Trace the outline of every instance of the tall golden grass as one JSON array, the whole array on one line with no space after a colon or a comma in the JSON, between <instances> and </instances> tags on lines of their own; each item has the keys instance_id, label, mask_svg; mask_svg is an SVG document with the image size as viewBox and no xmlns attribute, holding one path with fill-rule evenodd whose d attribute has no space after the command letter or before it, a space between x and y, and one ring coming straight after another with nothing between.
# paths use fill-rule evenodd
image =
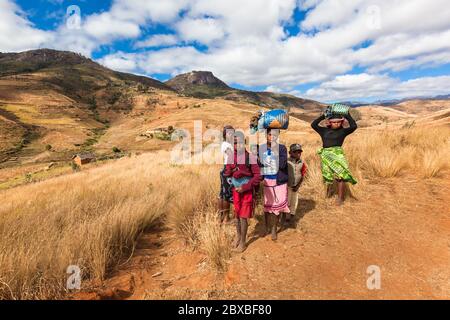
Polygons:
<instances>
[{"instance_id":1,"label":"tall golden grass","mask_svg":"<svg viewBox=\"0 0 450 320\"><path fill-rule=\"evenodd\" d=\"M390 178L399 176L403 173L408 172L423 178L429 178L438 176L448 169L450 151L449 128L445 127L430 128L413 126L392 130L392 129L367 131L361 134L348 145L347 150L350 163L355 167L363 171L366 176L371 177Z\"/></svg>"},{"instance_id":2,"label":"tall golden grass","mask_svg":"<svg viewBox=\"0 0 450 320\"><path fill-rule=\"evenodd\" d=\"M113 164L31 185L13 189L0 193L0 286L0 299L41 299L62 297L65 291L66 268L71 265L79 265L82 269L83 278L101 279L125 256L131 253L140 234L159 218L164 216L174 227L182 231L183 217L204 208L202 202L210 189L218 189L211 186L210 171L198 166L171 166L167 153L160 152L156 154L147 154L137 158L123 159Z\"/></svg>"},{"instance_id":3,"label":"tall golden grass","mask_svg":"<svg viewBox=\"0 0 450 320\"><path fill-rule=\"evenodd\" d=\"M65 292L66 270L69 265L80 265L85 279L103 279L123 258L132 253L138 237L158 220L162 221L174 230L190 244L205 251L212 266L219 270L225 270L227 262L231 255L230 244L230 230L219 225L217 220L216 203L219 182L218 177L219 166L213 165L171 165L168 152L160 152L125 159L86 171L0 192L0 299L42 299L63 297ZM449 146L449 128L436 129L413 127L380 131L362 130L349 138L344 147L352 170L360 183L352 189L352 193L362 192L362 186L373 178L399 177L403 174L413 174L422 178L438 177L448 168ZM305 145L305 159L309 167L309 173L301 194L307 193L317 201L323 201L323 186L318 155L319 139Z\"/></svg>"},{"instance_id":4,"label":"tall golden grass","mask_svg":"<svg viewBox=\"0 0 450 320\"><path fill-rule=\"evenodd\" d=\"M373 179L382 179L400 177L407 174L426 179L442 176L450 167L449 159L450 155L450 127L442 126L433 128L417 126L406 126L402 127L394 127L383 129L362 129L347 138L344 148L352 173L359 182L356 186L348 186L351 195L357 197L364 192L364 186ZM303 143L304 152L303 157L308 166L308 175L302 188L302 193L306 194L317 202L323 202L325 190L320 167L320 159L317 153L321 146L320 138L316 135L314 140L308 135L306 141L295 141L291 139L286 143Z\"/></svg>"}]
</instances>

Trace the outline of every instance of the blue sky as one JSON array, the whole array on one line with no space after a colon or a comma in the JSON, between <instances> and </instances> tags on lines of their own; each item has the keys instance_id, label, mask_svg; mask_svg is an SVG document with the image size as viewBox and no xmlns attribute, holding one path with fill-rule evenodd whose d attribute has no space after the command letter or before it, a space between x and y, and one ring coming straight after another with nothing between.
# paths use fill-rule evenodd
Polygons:
<instances>
[{"instance_id":1,"label":"blue sky","mask_svg":"<svg viewBox=\"0 0 450 320\"><path fill-rule=\"evenodd\" d=\"M260 91L265 90L286 93L327 102L338 101L370 101L386 99L449 94L450 66L450 9L446 0L400 0L395 2L378 0L227 0L122 0L100 1L76 0L0 0L0 51L5 52L26 50L46 47L79 52L112 69L145 75L164 81L179 73L195 70L209 70L234 87ZM75 4L80 10L80 21L74 20L74 14L67 16L67 8Z\"/></svg>"}]
</instances>

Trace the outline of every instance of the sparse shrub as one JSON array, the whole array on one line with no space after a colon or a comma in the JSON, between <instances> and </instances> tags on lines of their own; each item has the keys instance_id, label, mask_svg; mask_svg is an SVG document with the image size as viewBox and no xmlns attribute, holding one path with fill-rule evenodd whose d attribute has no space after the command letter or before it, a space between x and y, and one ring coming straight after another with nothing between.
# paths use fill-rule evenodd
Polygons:
<instances>
[{"instance_id":1,"label":"sparse shrub","mask_svg":"<svg viewBox=\"0 0 450 320\"><path fill-rule=\"evenodd\" d=\"M442 149L426 152L424 152L423 157L423 161L421 175L424 178L430 178L437 177L444 171L449 168L449 161L450 155L449 148Z\"/></svg>"},{"instance_id":2,"label":"sparse shrub","mask_svg":"<svg viewBox=\"0 0 450 320\"><path fill-rule=\"evenodd\" d=\"M226 271L228 262L231 256L231 242L232 236L230 233L231 230L219 224L217 220L218 212L211 212L207 211L198 215L196 227L198 227L198 238L201 249L207 253L207 256L210 263L215 269L222 272Z\"/></svg>"},{"instance_id":3,"label":"sparse shrub","mask_svg":"<svg viewBox=\"0 0 450 320\"><path fill-rule=\"evenodd\" d=\"M115 145L112 149L113 152L115 153L119 153L122 151L117 147Z\"/></svg>"},{"instance_id":4,"label":"sparse shrub","mask_svg":"<svg viewBox=\"0 0 450 320\"><path fill-rule=\"evenodd\" d=\"M73 162L71 162L71 167L74 172L77 172L81 170L81 168L77 163Z\"/></svg>"},{"instance_id":5,"label":"sparse shrub","mask_svg":"<svg viewBox=\"0 0 450 320\"><path fill-rule=\"evenodd\" d=\"M48 143L45 147L46 150L48 151L52 150L52 146L49 144Z\"/></svg>"},{"instance_id":6,"label":"sparse shrub","mask_svg":"<svg viewBox=\"0 0 450 320\"><path fill-rule=\"evenodd\" d=\"M30 173L26 173L25 175L25 179L27 183L31 183L33 180L33 175Z\"/></svg>"}]
</instances>

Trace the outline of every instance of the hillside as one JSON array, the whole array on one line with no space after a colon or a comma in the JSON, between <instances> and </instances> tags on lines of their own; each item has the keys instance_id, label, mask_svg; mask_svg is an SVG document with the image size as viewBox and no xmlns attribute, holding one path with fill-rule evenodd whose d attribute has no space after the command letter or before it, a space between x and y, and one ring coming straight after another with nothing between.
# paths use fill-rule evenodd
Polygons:
<instances>
[{"instance_id":1,"label":"hillside","mask_svg":"<svg viewBox=\"0 0 450 320\"><path fill-rule=\"evenodd\" d=\"M383 125L388 123L393 124L403 125L409 122L425 124L450 124L450 118L449 114L450 106L450 100L431 99L427 100L417 99L415 100L409 100L388 106L382 105L372 105L362 106L357 108L361 114L361 120L360 124L367 127L370 126Z\"/></svg>"},{"instance_id":2,"label":"hillside","mask_svg":"<svg viewBox=\"0 0 450 320\"><path fill-rule=\"evenodd\" d=\"M17 158L23 162L35 162L37 156L43 162L66 160L75 152L92 149L94 145L115 119L133 110L135 96L142 94L150 96L156 92L174 92L171 88L154 79L110 70L91 60L71 52L44 49L18 53L0 53L0 121L3 125L0 134L0 166L15 166ZM52 147L52 153L46 152L46 148Z\"/></svg>"},{"instance_id":3,"label":"hillside","mask_svg":"<svg viewBox=\"0 0 450 320\"><path fill-rule=\"evenodd\" d=\"M11 167L35 163L48 163L66 161L76 152L87 151L94 151L101 154L111 153L114 146L127 150L155 150L170 144L166 141L150 141L140 138L140 134L155 127L165 126L169 123L175 126L186 126L186 119L208 120L205 126L222 125L220 121L209 121L207 116L203 116L205 106L210 109L218 105L217 110L209 118L221 119L218 113L227 114L228 107L255 111L263 107L296 107L297 113L320 109L322 105L314 101L305 100L294 97L269 93L257 93L233 89L209 72L195 72L177 77L165 84L151 78L118 72L106 68L95 62L76 53L44 49L17 53L0 53L0 122L2 126L0 130L0 167ZM249 115L243 122L248 122ZM214 99L197 99L201 97Z\"/></svg>"},{"instance_id":4,"label":"hillside","mask_svg":"<svg viewBox=\"0 0 450 320\"><path fill-rule=\"evenodd\" d=\"M124 152L118 155L167 149L175 144L165 139L152 139L148 133L157 128L175 127L193 132L194 120L202 120L202 130L219 129L226 124L232 124L242 129L247 129L250 117L260 109L277 107L290 109L292 126L285 136L298 135L303 142L310 123L325 106L318 102L285 95L265 92L259 93L233 89L209 72L194 72L178 76L164 84L150 78L112 71L77 54L44 49L20 53L0 54L0 69L3 73L0 77L0 168L10 168L0 171L0 189L22 184L29 180L41 180L68 170L71 157L77 152L92 151L101 159L116 157L116 148ZM432 99L423 112L419 102L412 106L386 107L374 106L358 108L360 128L389 124L402 126L412 122L427 125L448 124L448 106ZM208 97L198 98L201 92L206 93Z\"/></svg>"},{"instance_id":5,"label":"hillside","mask_svg":"<svg viewBox=\"0 0 450 320\"><path fill-rule=\"evenodd\" d=\"M296 108L309 111L318 111L323 109L324 105L315 101L299 98L291 95L266 92L255 92L231 88L226 83L214 76L211 72L205 71L192 71L192 72L179 75L170 80L165 83L166 84L184 95L201 99L205 99L222 98L222 99L254 104L265 107L272 108L288 108L286 109Z\"/></svg>"},{"instance_id":6,"label":"hillside","mask_svg":"<svg viewBox=\"0 0 450 320\"><path fill-rule=\"evenodd\" d=\"M397 107L369 106L354 109L359 118L359 129L346 140L344 148L351 168L359 183L349 189L349 197L343 207L336 207L333 199L326 199L317 152L321 145L320 137L310 128L310 121L320 113L321 103L270 93L255 93L233 89L209 73L195 73L190 77L183 75L165 84L149 78L114 72L76 54L44 50L26 53L0 56L5 73L0 80L0 259L0 298L147 299L151 298L292 299L357 298L405 299L450 298L448 235L450 227L447 211L449 179L449 105L435 101L406 104ZM291 109L290 128L279 137L284 144L301 143L304 148L303 157L308 166L308 175L300 190L300 206L293 224L281 232L276 243L264 236L263 210L260 202L250 223L248 250L242 254L232 253L233 225L219 225L215 217L220 165L207 160L220 158L220 147L207 130L220 129L227 123L246 131L251 116L266 105L258 105L255 99L270 101L276 97L286 108L291 103L300 107ZM195 155L193 164L173 164L171 150L175 143L164 137L151 136L148 132L172 126L192 134L196 119L201 126L208 152ZM82 264L83 275L82 290L67 296L65 269L74 262ZM366 290L367 268L371 265L381 266L383 291ZM81 151L94 151L99 160L76 169L70 165L71 155ZM224 92L200 99L194 93Z\"/></svg>"}]
</instances>

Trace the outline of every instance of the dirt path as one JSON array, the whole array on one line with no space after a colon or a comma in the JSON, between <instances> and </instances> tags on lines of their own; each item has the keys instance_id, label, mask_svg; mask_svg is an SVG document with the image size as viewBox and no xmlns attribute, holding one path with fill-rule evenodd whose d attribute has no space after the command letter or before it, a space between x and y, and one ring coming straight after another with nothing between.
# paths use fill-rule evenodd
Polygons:
<instances>
[{"instance_id":1,"label":"dirt path","mask_svg":"<svg viewBox=\"0 0 450 320\"><path fill-rule=\"evenodd\" d=\"M277 243L260 236L263 227L260 217L252 221L249 248L244 254L233 254L226 274L217 274L208 266L205 255L186 246L169 230L159 229L145 235L141 239L135 255L104 283L103 289L81 294L74 297L84 299L116 298L139 299L187 299L191 298L210 299L245 299L249 298L272 299L335 299L344 298L367 299L397 299L450 298L450 212L447 207L450 199L448 192L450 185L448 177L425 181L415 178L394 179L367 186L364 198L349 201L343 208L335 208L332 203L317 202L302 195L301 206L297 214L296 226L282 232ZM381 267L381 290L368 290L366 284L368 276L367 269L371 264Z\"/></svg>"}]
</instances>

